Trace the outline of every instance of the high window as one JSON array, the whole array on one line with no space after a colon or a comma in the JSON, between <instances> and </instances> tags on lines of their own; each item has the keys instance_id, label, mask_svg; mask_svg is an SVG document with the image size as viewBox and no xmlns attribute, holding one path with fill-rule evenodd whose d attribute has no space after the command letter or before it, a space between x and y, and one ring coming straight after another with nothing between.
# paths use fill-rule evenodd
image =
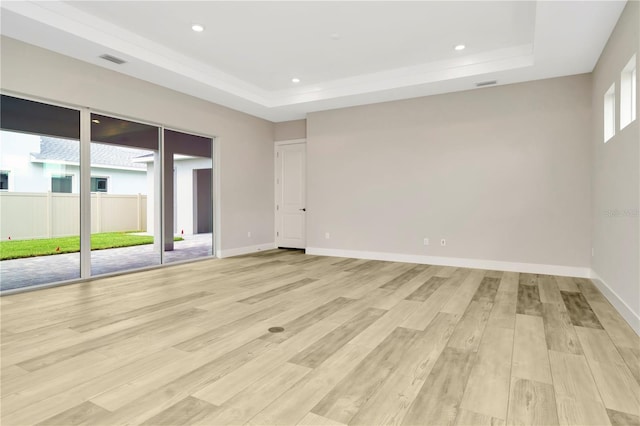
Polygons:
<instances>
[{"instance_id":1,"label":"high window","mask_svg":"<svg viewBox=\"0 0 640 426\"><path fill-rule=\"evenodd\" d=\"M604 143L608 142L615 134L615 84L612 84L610 88L607 91L604 96Z\"/></svg>"},{"instance_id":2,"label":"high window","mask_svg":"<svg viewBox=\"0 0 640 426\"><path fill-rule=\"evenodd\" d=\"M636 84L637 80L636 69L636 56L633 55L623 70L621 74L620 101L620 129L624 128L636 119Z\"/></svg>"}]
</instances>

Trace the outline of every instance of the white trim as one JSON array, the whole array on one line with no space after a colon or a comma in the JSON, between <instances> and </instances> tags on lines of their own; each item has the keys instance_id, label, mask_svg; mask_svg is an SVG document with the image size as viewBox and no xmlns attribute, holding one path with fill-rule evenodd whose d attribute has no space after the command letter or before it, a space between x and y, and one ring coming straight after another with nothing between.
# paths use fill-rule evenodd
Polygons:
<instances>
[{"instance_id":1,"label":"white trim","mask_svg":"<svg viewBox=\"0 0 640 426\"><path fill-rule=\"evenodd\" d=\"M79 184L80 200L80 227L79 231L80 239L80 278L91 278L91 227L92 223L91 206L91 167L79 167L80 180ZM91 140L90 111L88 108L83 108L80 112L80 121L79 164L90 164Z\"/></svg>"},{"instance_id":2,"label":"white trim","mask_svg":"<svg viewBox=\"0 0 640 426\"><path fill-rule=\"evenodd\" d=\"M289 140L275 141L274 144L276 146L293 144L306 143L306 138L301 138L303 139L293 139Z\"/></svg>"},{"instance_id":3,"label":"white trim","mask_svg":"<svg viewBox=\"0 0 640 426\"><path fill-rule=\"evenodd\" d=\"M605 297L613 306L617 311L626 321L635 332L640 336L640 315L634 312L630 306L608 285L605 282L592 268L591 273L591 280Z\"/></svg>"},{"instance_id":4,"label":"white trim","mask_svg":"<svg viewBox=\"0 0 640 426\"><path fill-rule=\"evenodd\" d=\"M275 249L276 247L275 241L270 243L260 244L256 245L222 250L218 250L216 254L218 258L223 258L235 256L252 253L260 251Z\"/></svg>"},{"instance_id":5,"label":"white trim","mask_svg":"<svg viewBox=\"0 0 640 426\"><path fill-rule=\"evenodd\" d=\"M214 180L213 185L213 200L214 204L213 209L214 219L214 230L212 252L219 258L219 249L222 245L221 206L221 176L220 172L221 168L221 141L220 137L214 136L212 139L212 151L212 168L213 166L212 176Z\"/></svg>"},{"instance_id":6,"label":"white trim","mask_svg":"<svg viewBox=\"0 0 640 426\"><path fill-rule=\"evenodd\" d=\"M591 270L587 267L576 267L556 265L510 262L491 260L445 257L429 256L379 252L318 248L308 247L305 253L313 255L356 258L358 259L377 260L412 263L460 267L480 269L494 270L529 273L535 273L551 275L587 278L591 277Z\"/></svg>"},{"instance_id":7,"label":"white trim","mask_svg":"<svg viewBox=\"0 0 640 426\"><path fill-rule=\"evenodd\" d=\"M89 168L94 168L112 170L121 170L138 172L142 173L146 173L146 169L130 167L126 166L119 166L103 164L97 164L91 163ZM64 165L80 167L80 163L71 161L63 160L37 159L32 156L30 162L41 164L49 164ZM144 149L143 147L138 149Z\"/></svg>"}]
</instances>

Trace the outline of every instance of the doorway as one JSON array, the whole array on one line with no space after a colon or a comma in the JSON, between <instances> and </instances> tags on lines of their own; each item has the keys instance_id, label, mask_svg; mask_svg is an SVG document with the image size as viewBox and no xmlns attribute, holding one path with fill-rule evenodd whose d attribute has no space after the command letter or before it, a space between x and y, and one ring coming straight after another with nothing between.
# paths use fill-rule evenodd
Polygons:
<instances>
[{"instance_id":1,"label":"doorway","mask_svg":"<svg viewBox=\"0 0 640 426\"><path fill-rule=\"evenodd\" d=\"M306 248L306 142L303 140L276 142L275 153L275 205L276 235L275 239L277 247L302 249Z\"/></svg>"}]
</instances>

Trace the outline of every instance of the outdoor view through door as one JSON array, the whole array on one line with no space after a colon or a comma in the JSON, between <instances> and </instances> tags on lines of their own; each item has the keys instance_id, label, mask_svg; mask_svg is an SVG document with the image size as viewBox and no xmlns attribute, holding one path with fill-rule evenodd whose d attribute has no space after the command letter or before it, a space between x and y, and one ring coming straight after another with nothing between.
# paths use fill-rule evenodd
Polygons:
<instances>
[{"instance_id":1,"label":"outdoor view through door","mask_svg":"<svg viewBox=\"0 0 640 426\"><path fill-rule=\"evenodd\" d=\"M164 188L165 210L165 261L170 262L212 255L213 246L212 149L212 139L170 130L164 130L165 183Z\"/></svg>"},{"instance_id":2,"label":"outdoor view through door","mask_svg":"<svg viewBox=\"0 0 640 426\"><path fill-rule=\"evenodd\" d=\"M5 291L117 272L213 255L214 203L213 139L95 113L82 113L78 110L2 95L0 144L0 290ZM80 137L81 121L86 119L85 136ZM84 241L91 250L81 254L80 248ZM82 238L80 230L90 226Z\"/></svg>"},{"instance_id":3,"label":"outdoor view through door","mask_svg":"<svg viewBox=\"0 0 640 426\"><path fill-rule=\"evenodd\" d=\"M6 185L0 192L0 289L5 290L36 285L54 281L68 280L80 277L80 204L79 200L80 176L80 111L3 95L1 100L0 133L0 168L6 175ZM48 260L55 258L55 264Z\"/></svg>"},{"instance_id":4,"label":"outdoor view through door","mask_svg":"<svg viewBox=\"0 0 640 426\"><path fill-rule=\"evenodd\" d=\"M154 201L154 194L160 186L160 176L158 168L160 147L160 128L158 127L98 114L91 114L91 232L92 236L91 267L92 275L96 275L161 264L159 245L153 243L159 240L159 208ZM99 179L104 179L104 191L92 183Z\"/></svg>"}]
</instances>

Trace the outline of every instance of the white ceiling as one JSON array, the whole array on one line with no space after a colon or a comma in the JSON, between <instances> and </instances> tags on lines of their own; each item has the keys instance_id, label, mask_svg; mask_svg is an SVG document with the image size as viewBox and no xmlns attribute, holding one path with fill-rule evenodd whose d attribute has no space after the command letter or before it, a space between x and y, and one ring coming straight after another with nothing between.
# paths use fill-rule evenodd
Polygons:
<instances>
[{"instance_id":1,"label":"white ceiling","mask_svg":"<svg viewBox=\"0 0 640 426\"><path fill-rule=\"evenodd\" d=\"M94 1L1 1L1 34L274 121L302 118L312 111L471 89L479 82L491 80L504 84L588 72L592 70L624 6L626 1L445 1L330 2ZM104 53L125 59L126 64L116 65L99 58ZM205 25L205 31L199 34L190 30L193 23ZM460 52L452 48L462 43L468 47ZM290 81L294 76L302 81L296 84Z\"/></svg>"}]
</instances>

